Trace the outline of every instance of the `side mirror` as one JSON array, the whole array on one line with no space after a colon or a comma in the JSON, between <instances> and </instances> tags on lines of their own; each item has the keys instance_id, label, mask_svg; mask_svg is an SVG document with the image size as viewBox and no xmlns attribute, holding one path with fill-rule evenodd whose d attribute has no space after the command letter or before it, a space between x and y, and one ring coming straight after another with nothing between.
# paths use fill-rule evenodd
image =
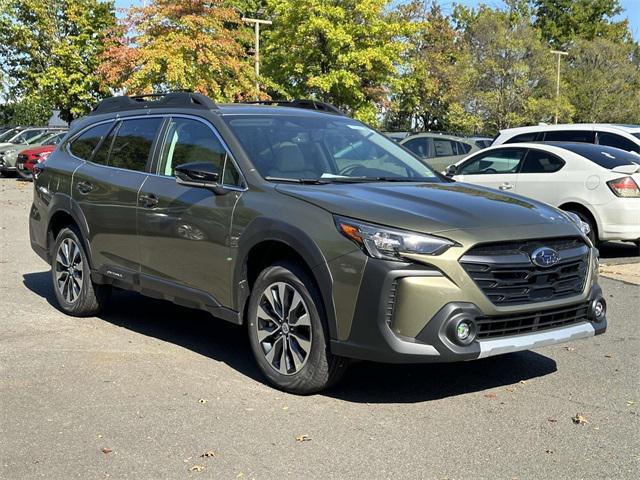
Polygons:
<instances>
[{"instance_id":1,"label":"side mirror","mask_svg":"<svg viewBox=\"0 0 640 480\"><path fill-rule=\"evenodd\" d=\"M186 186L196 187L212 189L215 193L220 194L226 193L226 191L220 183L220 174L217 166L211 163L199 163L195 162L180 165L174 168L174 172L177 183Z\"/></svg>"},{"instance_id":2,"label":"side mirror","mask_svg":"<svg viewBox=\"0 0 640 480\"><path fill-rule=\"evenodd\" d=\"M447 177L451 177L455 176L458 172L458 170L455 164L451 164L453 165L449 165L446 169L445 174Z\"/></svg>"}]
</instances>

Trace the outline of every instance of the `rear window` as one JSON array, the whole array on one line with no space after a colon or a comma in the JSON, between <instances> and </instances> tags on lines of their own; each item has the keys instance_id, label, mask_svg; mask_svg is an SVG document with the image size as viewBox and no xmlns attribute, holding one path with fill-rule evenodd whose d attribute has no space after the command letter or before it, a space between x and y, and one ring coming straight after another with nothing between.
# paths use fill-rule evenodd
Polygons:
<instances>
[{"instance_id":1,"label":"rear window","mask_svg":"<svg viewBox=\"0 0 640 480\"><path fill-rule=\"evenodd\" d=\"M88 129L74 140L72 142L69 148L73 155L81 159L90 160L93 152L100 142L103 137L108 133L112 125L110 122L97 125Z\"/></svg>"},{"instance_id":2,"label":"rear window","mask_svg":"<svg viewBox=\"0 0 640 480\"><path fill-rule=\"evenodd\" d=\"M612 169L619 166L636 164L640 166L640 155L615 148L602 145L573 144L561 145L561 147L580 155L592 162L606 169Z\"/></svg>"}]
</instances>

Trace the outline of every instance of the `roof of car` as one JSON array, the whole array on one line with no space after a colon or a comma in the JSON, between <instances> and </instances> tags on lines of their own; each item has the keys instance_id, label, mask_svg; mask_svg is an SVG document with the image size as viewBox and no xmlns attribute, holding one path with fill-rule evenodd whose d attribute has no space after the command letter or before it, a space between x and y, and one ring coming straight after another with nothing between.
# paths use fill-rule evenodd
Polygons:
<instances>
[{"instance_id":1,"label":"roof of car","mask_svg":"<svg viewBox=\"0 0 640 480\"><path fill-rule=\"evenodd\" d=\"M453 135L446 134L442 134L437 132L421 132L419 133L411 134L411 135L403 139L401 143L405 143L405 142L415 138L426 137L437 138L441 138L459 141L469 143L472 139L465 137L461 137Z\"/></svg>"},{"instance_id":2,"label":"roof of car","mask_svg":"<svg viewBox=\"0 0 640 480\"><path fill-rule=\"evenodd\" d=\"M506 129L500 131L501 134L508 133L512 133L514 134L535 131L570 130L580 130L609 129L625 131L629 133L635 133L640 132L640 125L629 125L605 123L576 123L574 124L565 124L543 125L529 126Z\"/></svg>"},{"instance_id":3,"label":"roof of car","mask_svg":"<svg viewBox=\"0 0 640 480\"><path fill-rule=\"evenodd\" d=\"M257 104L247 104L237 103L235 104L218 104L217 111L223 115L258 115L262 114L296 116L312 116L322 114L330 114L332 113L320 110L314 110L295 107Z\"/></svg>"}]
</instances>

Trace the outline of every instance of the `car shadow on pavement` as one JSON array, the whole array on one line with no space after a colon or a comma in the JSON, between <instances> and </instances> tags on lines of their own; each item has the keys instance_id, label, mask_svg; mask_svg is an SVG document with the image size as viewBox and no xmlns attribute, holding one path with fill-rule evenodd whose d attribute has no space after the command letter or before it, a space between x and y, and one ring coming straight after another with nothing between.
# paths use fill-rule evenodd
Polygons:
<instances>
[{"instance_id":1,"label":"car shadow on pavement","mask_svg":"<svg viewBox=\"0 0 640 480\"><path fill-rule=\"evenodd\" d=\"M353 362L342 381L322 394L345 401L360 403L413 403L438 399L495 388L546 375L556 371L556 361L537 353L526 351L470 362L446 364L393 365L364 362ZM206 312L182 307L166 301L151 299L133 292L114 290L112 303L98 318L114 325L177 345L221 362L252 379L264 383L264 379L256 366L244 328L213 318ZM53 307L58 308L49 271L23 274L24 285L31 291L47 300Z\"/></svg>"},{"instance_id":2,"label":"car shadow on pavement","mask_svg":"<svg viewBox=\"0 0 640 480\"><path fill-rule=\"evenodd\" d=\"M640 261L640 248L632 243L624 242L606 242L599 245L600 258L604 261L611 259L626 258L632 260L635 256L637 261Z\"/></svg>"}]
</instances>

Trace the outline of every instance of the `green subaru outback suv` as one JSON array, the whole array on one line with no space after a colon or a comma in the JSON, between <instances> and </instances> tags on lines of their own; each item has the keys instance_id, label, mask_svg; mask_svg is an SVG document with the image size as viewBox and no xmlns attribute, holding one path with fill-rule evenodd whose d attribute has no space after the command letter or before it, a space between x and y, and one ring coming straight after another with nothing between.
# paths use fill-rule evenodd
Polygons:
<instances>
[{"instance_id":1,"label":"green subaru outback suv","mask_svg":"<svg viewBox=\"0 0 640 480\"><path fill-rule=\"evenodd\" d=\"M597 282L597 250L590 244L579 218L535 201L449 180L431 169L398 144L327 105L312 101L219 105L198 94L178 93L157 97L114 97L102 101L90 115L78 121L46 162L37 166L30 229L32 248L51 265L53 287L62 311L75 316L94 316L105 304L114 286L210 312L213 316L246 327L257 363L267 379L278 388L297 393L317 392L339 379L351 358L388 362L444 362L474 359L574 340L606 331L606 305Z\"/></svg>"}]
</instances>

